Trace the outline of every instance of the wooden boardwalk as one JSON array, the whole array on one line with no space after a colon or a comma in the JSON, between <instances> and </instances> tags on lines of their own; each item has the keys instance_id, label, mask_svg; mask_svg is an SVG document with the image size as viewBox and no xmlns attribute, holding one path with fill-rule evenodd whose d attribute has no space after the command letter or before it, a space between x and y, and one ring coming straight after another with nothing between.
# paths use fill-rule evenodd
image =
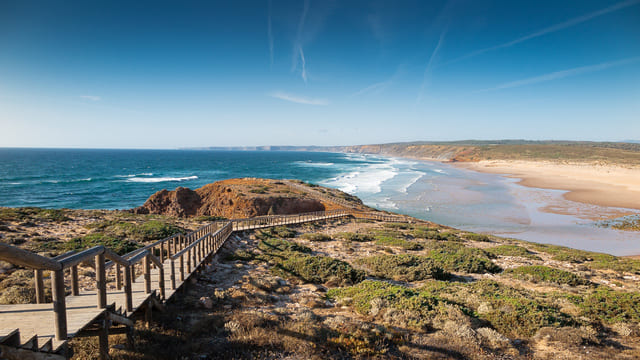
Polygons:
<instances>
[{"instance_id":1,"label":"wooden boardwalk","mask_svg":"<svg viewBox=\"0 0 640 360\"><path fill-rule=\"evenodd\" d=\"M188 279L215 254L233 232L284 225L351 217L389 221L407 221L406 217L377 213L366 213L347 209L293 215L267 216L214 222L186 235L181 234L164 239L121 257L102 247L97 247L75 254L67 254L55 259L45 258L8 245L0 244L0 260L36 269L36 293L43 294L42 270L50 270L52 274L53 305L48 303L10 305L0 305L0 358L23 358L25 351L46 353L47 359L64 358L68 356L66 341L90 329L95 329L96 323L102 323L105 335L111 323L131 326L131 315L143 309L147 312L153 304L171 299ZM96 269L96 291L80 290L78 284L77 266L80 262L95 259ZM71 274L72 295L59 295L65 293L65 268ZM108 351L106 335L101 338L101 350ZM142 265L142 274L136 277L136 265ZM12 355L9 346L23 349ZM107 285L108 275L113 282L110 290ZM38 300L44 303L44 295L38 295Z\"/></svg>"}]
</instances>

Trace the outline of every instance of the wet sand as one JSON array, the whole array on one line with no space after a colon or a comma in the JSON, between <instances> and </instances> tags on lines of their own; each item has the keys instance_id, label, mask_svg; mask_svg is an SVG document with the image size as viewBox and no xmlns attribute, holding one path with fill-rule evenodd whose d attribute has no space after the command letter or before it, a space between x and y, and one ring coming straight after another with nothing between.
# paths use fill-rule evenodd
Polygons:
<instances>
[{"instance_id":1,"label":"wet sand","mask_svg":"<svg viewBox=\"0 0 640 360\"><path fill-rule=\"evenodd\" d=\"M456 166L476 171L489 173L502 174L508 177L521 179L519 184L530 187L568 191L562 196L568 200L589 204L611 207L633 209L640 210L640 167L625 167L597 164L570 164L547 162L494 160L486 160L474 163L455 163Z\"/></svg>"}]
</instances>

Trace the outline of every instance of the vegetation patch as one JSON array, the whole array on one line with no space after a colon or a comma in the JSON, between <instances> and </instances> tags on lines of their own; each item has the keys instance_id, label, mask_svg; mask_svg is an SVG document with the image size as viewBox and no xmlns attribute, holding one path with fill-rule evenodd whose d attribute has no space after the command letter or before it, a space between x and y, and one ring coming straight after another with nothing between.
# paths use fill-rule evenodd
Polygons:
<instances>
[{"instance_id":1,"label":"vegetation patch","mask_svg":"<svg viewBox=\"0 0 640 360\"><path fill-rule=\"evenodd\" d=\"M366 277L363 271L354 269L351 265L343 261L330 257L325 256L311 255L311 249L292 241L274 238L261 240L258 245L258 251L248 252L250 251L237 250L231 257L231 259L238 259L246 261L258 260L267 262L273 265L272 271L281 276L286 277L296 277L306 282L319 283L325 283L333 280L337 285L353 284L361 281Z\"/></svg>"},{"instance_id":2,"label":"vegetation patch","mask_svg":"<svg viewBox=\"0 0 640 360\"><path fill-rule=\"evenodd\" d=\"M296 236L297 232L294 230L286 226L275 226L261 231L262 233L273 237L288 238L292 238Z\"/></svg>"},{"instance_id":3,"label":"vegetation patch","mask_svg":"<svg viewBox=\"0 0 640 360\"><path fill-rule=\"evenodd\" d=\"M502 245L486 249L486 251L496 256L516 256L531 259L537 260L541 260L541 258L527 250L526 248L516 245Z\"/></svg>"},{"instance_id":4,"label":"vegetation patch","mask_svg":"<svg viewBox=\"0 0 640 360\"><path fill-rule=\"evenodd\" d=\"M373 235L367 234L348 232L344 232L336 234L336 237L342 239L349 241L362 242L366 242L373 241L374 239Z\"/></svg>"},{"instance_id":5,"label":"vegetation patch","mask_svg":"<svg viewBox=\"0 0 640 360\"><path fill-rule=\"evenodd\" d=\"M464 233L464 238L468 240L474 241L485 242L491 242L491 237L487 235L483 234L471 233L466 233L465 235Z\"/></svg>"},{"instance_id":6,"label":"vegetation patch","mask_svg":"<svg viewBox=\"0 0 640 360\"><path fill-rule=\"evenodd\" d=\"M327 293L327 297L333 300L350 299L354 308L360 313L366 315L374 313L379 314L389 313L382 308L389 308L401 311L401 315L407 319L407 325L418 328L425 328L431 324L431 318L434 316L439 305L448 303L447 301L434 296L432 294L403 286L390 284L382 281L366 280L354 286L342 288L330 289Z\"/></svg>"},{"instance_id":7,"label":"vegetation patch","mask_svg":"<svg viewBox=\"0 0 640 360\"><path fill-rule=\"evenodd\" d=\"M590 285L589 281L573 273L563 270L540 265L534 265L532 266L522 266L512 269L507 270L505 273L516 279L534 282L535 283L543 282L548 283L552 283L560 285L578 286L579 285Z\"/></svg>"},{"instance_id":8,"label":"vegetation patch","mask_svg":"<svg viewBox=\"0 0 640 360\"><path fill-rule=\"evenodd\" d=\"M350 264L337 259L325 256L303 255L294 255L289 257L275 266L284 271L286 274L293 275L307 282L316 283L324 283L333 280L337 280L339 284L343 285L348 284L355 284L365 279L365 272L359 270L353 269Z\"/></svg>"},{"instance_id":9,"label":"vegetation patch","mask_svg":"<svg viewBox=\"0 0 640 360\"><path fill-rule=\"evenodd\" d=\"M486 309L476 312L479 318L489 321L493 327L503 334L510 337L532 337L541 327L553 327L574 326L579 324L571 316L560 311L557 306L539 300L530 292L509 287L490 280L481 280L467 286L474 295L479 297L484 301Z\"/></svg>"},{"instance_id":10,"label":"vegetation patch","mask_svg":"<svg viewBox=\"0 0 640 360\"><path fill-rule=\"evenodd\" d=\"M35 221L58 222L65 222L71 219L67 215L67 211L63 209L45 209L33 207L11 208L0 207L0 221Z\"/></svg>"},{"instance_id":11,"label":"vegetation patch","mask_svg":"<svg viewBox=\"0 0 640 360\"><path fill-rule=\"evenodd\" d=\"M529 243L536 251L547 253L551 255L553 260L570 262L583 264L588 267L594 269L606 269L616 271L621 273L626 272L636 274L640 274L640 260L626 258L622 258L607 254L574 249L556 245Z\"/></svg>"},{"instance_id":12,"label":"vegetation patch","mask_svg":"<svg viewBox=\"0 0 640 360\"><path fill-rule=\"evenodd\" d=\"M411 235L416 238L444 241L461 241L461 240L456 233L449 231L445 231L441 232L435 229L427 227L420 227L415 229L411 233Z\"/></svg>"},{"instance_id":13,"label":"vegetation patch","mask_svg":"<svg viewBox=\"0 0 640 360\"><path fill-rule=\"evenodd\" d=\"M406 250L422 250L424 246L414 241L407 240L405 235L401 232L396 230L389 230L385 229L383 230L374 230L373 234L377 244L379 245L400 247Z\"/></svg>"},{"instance_id":14,"label":"vegetation patch","mask_svg":"<svg viewBox=\"0 0 640 360\"><path fill-rule=\"evenodd\" d=\"M427 257L406 254L400 255L381 255L358 259L357 264L364 266L370 271L372 275L383 278L400 281L418 281L430 278L441 279L447 279L450 275L440 267L436 265L435 261Z\"/></svg>"},{"instance_id":15,"label":"vegetation patch","mask_svg":"<svg viewBox=\"0 0 640 360\"><path fill-rule=\"evenodd\" d=\"M497 273L503 270L491 261L493 255L481 249L466 247L461 243L446 241L448 242L435 242L430 247L431 249L427 256L435 261L436 264L447 271L451 271L469 273Z\"/></svg>"},{"instance_id":16,"label":"vegetation patch","mask_svg":"<svg viewBox=\"0 0 640 360\"><path fill-rule=\"evenodd\" d=\"M307 233L300 236L303 238L310 241L319 242L330 241L332 240L331 236L326 234L320 233Z\"/></svg>"},{"instance_id":17,"label":"vegetation patch","mask_svg":"<svg viewBox=\"0 0 640 360\"><path fill-rule=\"evenodd\" d=\"M636 292L628 292L616 291L601 287L584 296L569 296L569 299L581 309L583 315L606 324L610 324L622 322L640 322L640 307L637 305L640 304L640 293Z\"/></svg>"},{"instance_id":18,"label":"vegetation patch","mask_svg":"<svg viewBox=\"0 0 640 360\"><path fill-rule=\"evenodd\" d=\"M384 222L383 227L391 229L394 229L407 230L415 228L412 225L408 223L385 223Z\"/></svg>"}]
</instances>

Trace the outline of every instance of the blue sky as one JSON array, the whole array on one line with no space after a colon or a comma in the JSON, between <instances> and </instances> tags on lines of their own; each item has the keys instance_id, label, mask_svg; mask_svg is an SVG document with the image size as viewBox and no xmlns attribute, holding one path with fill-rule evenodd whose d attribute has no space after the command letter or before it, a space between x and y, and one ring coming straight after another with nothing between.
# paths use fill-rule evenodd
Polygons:
<instances>
[{"instance_id":1,"label":"blue sky","mask_svg":"<svg viewBox=\"0 0 640 360\"><path fill-rule=\"evenodd\" d=\"M407 0L371 1L137 1L55 1L5 0L0 2L0 147L172 148L194 146L262 145L340 145L423 140L490 139L511 138L589 140L640 139L640 0L616 1L411 1Z\"/></svg>"}]
</instances>

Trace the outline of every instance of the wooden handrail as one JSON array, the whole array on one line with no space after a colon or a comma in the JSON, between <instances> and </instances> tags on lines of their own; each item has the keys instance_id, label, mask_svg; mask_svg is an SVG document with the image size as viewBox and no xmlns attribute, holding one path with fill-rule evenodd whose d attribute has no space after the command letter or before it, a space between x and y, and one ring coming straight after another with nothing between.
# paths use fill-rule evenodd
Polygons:
<instances>
[{"instance_id":1,"label":"wooden handrail","mask_svg":"<svg viewBox=\"0 0 640 360\"><path fill-rule=\"evenodd\" d=\"M78 264L85 261L91 260L97 255L104 254L105 246L99 245L83 251L72 255L67 257L60 261L60 262L65 269Z\"/></svg>"},{"instance_id":2,"label":"wooden handrail","mask_svg":"<svg viewBox=\"0 0 640 360\"><path fill-rule=\"evenodd\" d=\"M0 259L16 265L18 265L34 269L55 271L63 269L61 263L50 258L44 257L20 248L1 243L0 244Z\"/></svg>"}]
</instances>

